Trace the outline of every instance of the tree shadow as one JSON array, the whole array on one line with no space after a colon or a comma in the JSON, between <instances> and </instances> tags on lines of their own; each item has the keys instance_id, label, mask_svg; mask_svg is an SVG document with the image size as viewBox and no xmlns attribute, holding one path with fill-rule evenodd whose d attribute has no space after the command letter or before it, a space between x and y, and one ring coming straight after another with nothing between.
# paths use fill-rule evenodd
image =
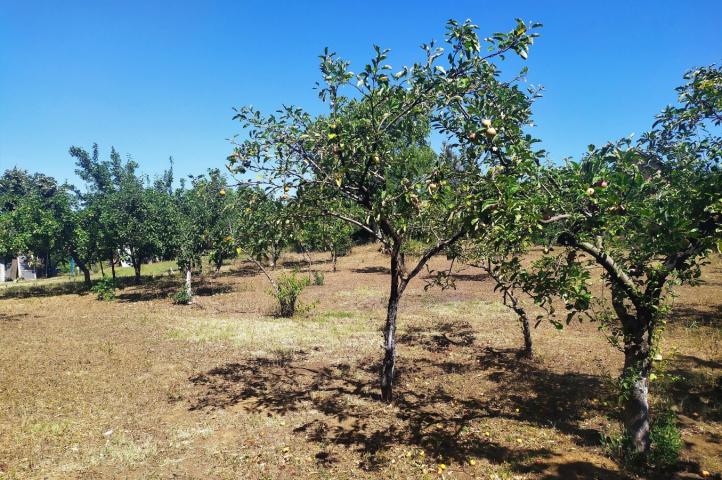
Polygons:
<instances>
[{"instance_id":1,"label":"tree shadow","mask_svg":"<svg viewBox=\"0 0 722 480\"><path fill-rule=\"evenodd\" d=\"M677 379L670 383L668 391L679 411L689 417L708 422L722 422L722 374L711 377L704 369L718 372L722 371L722 362L714 360L706 360L690 355L677 355L672 359L670 367L666 373Z\"/></svg>"},{"instance_id":2,"label":"tree shadow","mask_svg":"<svg viewBox=\"0 0 722 480\"><path fill-rule=\"evenodd\" d=\"M361 267L350 269L354 273L364 273L379 274L383 274L387 275L390 274L390 268L382 266L368 266L366 267Z\"/></svg>"},{"instance_id":3,"label":"tree shadow","mask_svg":"<svg viewBox=\"0 0 722 480\"><path fill-rule=\"evenodd\" d=\"M580 461L559 464L554 466L551 473L546 473L540 480L555 480L559 479L572 480L605 480L629 478L615 471L596 465L590 462Z\"/></svg>"},{"instance_id":4,"label":"tree shadow","mask_svg":"<svg viewBox=\"0 0 722 480\"><path fill-rule=\"evenodd\" d=\"M48 297L75 294L87 294L89 289L83 282L75 281L64 282L46 285L22 285L22 282L17 285L9 286L0 291L0 298L9 298L20 299L40 297Z\"/></svg>"},{"instance_id":5,"label":"tree shadow","mask_svg":"<svg viewBox=\"0 0 722 480\"><path fill-rule=\"evenodd\" d=\"M472 345L476 338L474 331L470 323L466 322L443 322L436 325L436 331L432 332L425 328L412 326L407 328L404 334L398 336L398 342L402 344L413 345L421 347L433 352L439 352L447 349L453 346L467 347Z\"/></svg>"},{"instance_id":6,"label":"tree shadow","mask_svg":"<svg viewBox=\"0 0 722 480\"><path fill-rule=\"evenodd\" d=\"M228 270L219 272L212 275L214 278L235 277L253 277L261 273L257 266L249 262L241 264L239 267L232 267Z\"/></svg>"},{"instance_id":7,"label":"tree shadow","mask_svg":"<svg viewBox=\"0 0 722 480\"><path fill-rule=\"evenodd\" d=\"M717 328L722 327L722 304L718 305L710 306L706 309L696 308L692 306L682 305L675 306L670 317L671 322L676 323L681 323L688 327L696 325L702 325Z\"/></svg>"},{"instance_id":8,"label":"tree shadow","mask_svg":"<svg viewBox=\"0 0 722 480\"><path fill-rule=\"evenodd\" d=\"M453 273L452 277L455 281L466 282L480 282L488 280L490 277L488 274L481 272L477 273Z\"/></svg>"},{"instance_id":9,"label":"tree shadow","mask_svg":"<svg viewBox=\"0 0 722 480\"><path fill-rule=\"evenodd\" d=\"M501 401L511 409L520 409L518 417L522 420L542 426L552 426L560 431L577 439L577 443L584 446L592 446L599 445L601 433L597 430L580 426L586 418L596 414L614 416L616 412L603 408L604 400L613 396L611 383L607 377L574 372L555 372L545 368L534 361L521 358L517 349L496 350L489 348L476 357L480 367L489 373L487 378L498 384L498 392L503 392L513 385L512 391L504 394Z\"/></svg>"},{"instance_id":10,"label":"tree shadow","mask_svg":"<svg viewBox=\"0 0 722 480\"><path fill-rule=\"evenodd\" d=\"M28 313L10 314L4 314L0 313L0 322L18 322L28 317Z\"/></svg>"},{"instance_id":11,"label":"tree shadow","mask_svg":"<svg viewBox=\"0 0 722 480\"><path fill-rule=\"evenodd\" d=\"M296 260L297 259L292 260L282 260L280 263L283 268L291 269L306 270L309 266L308 261L304 259ZM331 259L325 258L323 259L312 259L311 268L312 270L314 266L323 265L331 263Z\"/></svg>"},{"instance_id":12,"label":"tree shadow","mask_svg":"<svg viewBox=\"0 0 722 480\"><path fill-rule=\"evenodd\" d=\"M600 436L598 431L580 426L586 412L596 409L589 392L602 390L603 380L595 376L574 373L558 374L521 360L508 352L488 349L473 362L435 361L431 359L400 360L399 367L404 376L398 384L393 409L383 408L376 388L378 364L368 359L355 365L314 363L302 355L282 359L252 358L241 363L227 364L193 376L189 380L194 387L189 403L189 410L222 409L238 405L249 411L280 415L308 411L319 412L315 417L293 430L317 445L338 444L359 452L364 459L364 468L371 470L379 468L374 459L378 453L397 445L423 449L429 455L462 463L473 457L483 457L494 463L521 461L528 458L549 459L556 454L545 448L510 447L482 435L473 425L478 420L498 418L530 423L545 427L553 426L572 437L581 445L598 445ZM414 387L403 381L412 377L433 378L450 371L463 372L473 370L487 372L496 385L480 397L447 392L442 383L432 387Z\"/></svg>"},{"instance_id":13,"label":"tree shadow","mask_svg":"<svg viewBox=\"0 0 722 480\"><path fill-rule=\"evenodd\" d=\"M147 280L140 285L133 285L133 287L115 297L120 302L143 302L164 299L168 299L181 288L178 278L168 277L163 277ZM193 287L193 294L200 297L232 292L233 287L225 284L217 285L207 281L204 279L197 283Z\"/></svg>"}]
</instances>

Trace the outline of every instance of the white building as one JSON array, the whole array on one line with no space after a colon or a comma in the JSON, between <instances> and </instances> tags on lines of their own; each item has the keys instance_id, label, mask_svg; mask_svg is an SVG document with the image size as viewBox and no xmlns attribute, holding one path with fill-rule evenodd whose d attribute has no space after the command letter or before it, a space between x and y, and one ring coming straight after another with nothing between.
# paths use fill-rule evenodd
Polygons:
<instances>
[{"instance_id":1,"label":"white building","mask_svg":"<svg viewBox=\"0 0 722 480\"><path fill-rule=\"evenodd\" d=\"M34 280L37 278L35 269L30 265L26 256L20 256L13 258L8 264L0 260L0 281L10 281L18 279L30 280Z\"/></svg>"}]
</instances>

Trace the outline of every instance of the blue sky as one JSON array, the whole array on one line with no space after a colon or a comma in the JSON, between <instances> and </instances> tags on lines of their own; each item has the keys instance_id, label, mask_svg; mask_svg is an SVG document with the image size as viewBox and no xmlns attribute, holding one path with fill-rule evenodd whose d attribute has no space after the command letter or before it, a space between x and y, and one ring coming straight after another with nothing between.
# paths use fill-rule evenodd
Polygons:
<instances>
[{"instance_id":1,"label":"blue sky","mask_svg":"<svg viewBox=\"0 0 722 480\"><path fill-rule=\"evenodd\" d=\"M683 72L692 67L722 61L722 1L501 2L481 1L436 2L186 1L62 1L0 0L0 169L16 166L76 182L73 163L67 152L70 145L89 146L97 141L106 157L111 145L135 158L147 174L159 173L174 156L177 175L198 174L210 167L222 167L230 148L226 139L240 130L232 118L232 107L251 104L266 111L290 103L318 112L319 104L313 86L318 77L317 56L326 45L358 66L370 58L373 43L392 49L391 65L411 64L420 57L419 45L433 38L441 41L447 18L472 19L484 34L513 28L515 17L544 23L542 35L528 56L529 83L545 85L545 97L535 105L536 135L554 159L580 155L589 143L600 143L647 129L655 113L674 100L673 88L680 83Z\"/></svg>"}]
</instances>

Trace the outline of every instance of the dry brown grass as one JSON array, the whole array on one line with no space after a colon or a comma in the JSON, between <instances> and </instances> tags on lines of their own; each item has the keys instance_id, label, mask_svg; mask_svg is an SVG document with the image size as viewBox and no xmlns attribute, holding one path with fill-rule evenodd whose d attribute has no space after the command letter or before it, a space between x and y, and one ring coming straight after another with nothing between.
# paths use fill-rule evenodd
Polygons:
<instances>
[{"instance_id":1,"label":"dry brown grass","mask_svg":"<svg viewBox=\"0 0 722 480\"><path fill-rule=\"evenodd\" d=\"M242 262L225 268L220 276L203 280L195 306L174 306L168 297L180 280L166 277L120 291L116 302L105 303L69 290L18 292L0 301L0 478L440 478L622 478L618 466L607 456L598 439L615 425L611 380L618 374L622 359L593 324L571 324L563 333L544 323L533 332L537 357L532 362L516 358L521 339L518 325L477 271L463 270L455 290L425 290L422 278L414 281L402 301L399 334L399 380L396 403L387 407L378 401L376 384L387 283L386 259L370 246L340 260L338 273L322 262L327 285L308 287L302 298L310 310L292 319L276 319L264 279ZM717 259L705 269L704 284L696 289L682 288L663 348L669 372L684 378L666 389L680 415L685 443L683 458L686 479L703 470L722 472L719 376L722 359L722 263Z\"/></svg>"}]
</instances>

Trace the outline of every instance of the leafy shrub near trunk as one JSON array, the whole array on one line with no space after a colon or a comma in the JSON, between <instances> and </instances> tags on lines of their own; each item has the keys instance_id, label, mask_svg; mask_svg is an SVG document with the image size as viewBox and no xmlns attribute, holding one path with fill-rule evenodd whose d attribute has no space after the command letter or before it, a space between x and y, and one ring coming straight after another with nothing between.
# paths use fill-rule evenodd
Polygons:
<instances>
[{"instance_id":1,"label":"leafy shrub near trunk","mask_svg":"<svg viewBox=\"0 0 722 480\"><path fill-rule=\"evenodd\" d=\"M191 301L191 297L188 292L185 286L182 286L172 297L173 303L177 304L188 305Z\"/></svg>"},{"instance_id":2,"label":"leafy shrub near trunk","mask_svg":"<svg viewBox=\"0 0 722 480\"><path fill-rule=\"evenodd\" d=\"M650 432L650 445L649 464L654 467L664 469L672 467L677 464L682 446L682 441L681 434L677 425L677 419L675 414L671 409L657 414L652 422Z\"/></svg>"},{"instance_id":3,"label":"leafy shrub near trunk","mask_svg":"<svg viewBox=\"0 0 722 480\"><path fill-rule=\"evenodd\" d=\"M324 273L319 271L315 271L313 274L313 284L319 286L320 286L324 285L325 281L325 277Z\"/></svg>"},{"instance_id":4,"label":"leafy shrub near trunk","mask_svg":"<svg viewBox=\"0 0 722 480\"><path fill-rule=\"evenodd\" d=\"M91 289L92 292L96 294L97 298L104 301L111 301L115 299L115 289L117 288L115 282L112 278L104 277L95 284Z\"/></svg>"},{"instance_id":5,"label":"leafy shrub near trunk","mask_svg":"<svg viewBox=\"0 0 722 480\"><path fill-rule=\"evenodd\" d=\"M282 275L277 281L277 285L273 295L277 299L279 306L278 314L282 317L292 317L296 311L298 299L304 288L310 284L308 278L302 277L298 277L295 272L288 275Z\"/></svg>"}]
</instances>

